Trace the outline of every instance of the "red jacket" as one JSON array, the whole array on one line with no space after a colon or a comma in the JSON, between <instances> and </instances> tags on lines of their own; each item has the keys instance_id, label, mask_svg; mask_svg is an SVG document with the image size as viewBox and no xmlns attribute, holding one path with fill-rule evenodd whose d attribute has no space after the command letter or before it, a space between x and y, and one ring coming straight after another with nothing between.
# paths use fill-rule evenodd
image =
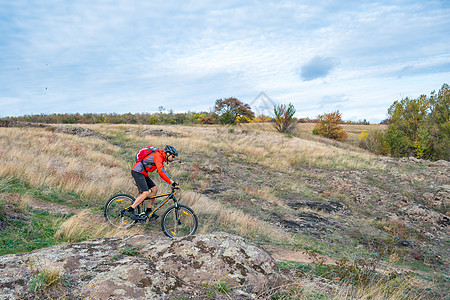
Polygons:
<instances>
[{"instance_id":1,"label":"red jacket","mask_svg":"<svg viewBox=\"0 0 450 300\"><path fill-rule=\"evenodd\" d=\"M154 171L157 169L159 174L163 180L170 184L171 180L170 176L168 174L165 170L163 164L165 162L167 162L165 153L163 150L159 150L156 152L152 153L145 158L142 162L137 162L132 168L132 170L141 173L148 178L149 174L147 174Z\"/></svg>"}]
</instances>

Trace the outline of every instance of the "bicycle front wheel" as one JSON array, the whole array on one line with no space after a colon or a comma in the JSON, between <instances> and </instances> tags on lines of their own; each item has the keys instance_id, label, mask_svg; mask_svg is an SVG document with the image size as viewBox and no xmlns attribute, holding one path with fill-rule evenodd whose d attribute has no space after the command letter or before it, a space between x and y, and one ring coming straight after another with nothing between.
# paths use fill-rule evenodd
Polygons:
<instances>
[{"instance_id":1,"label":"bicycle front wheel","mask_svg":"<svg viewBox=\"0 0 450 300\"><path fill-rule=\"evenodd\" d=\"M162 218L161 223L162 229L165 235L172 238L175 237L181 237L186 236L193 235L197 229L198 225L198 219L193 210L187 206L183 205L178 205L177 207L173 206L167 209Z\"/></svg>"},{"instance_id":2,"label":"bicycle front wheel","mask_svg":"<svg viewBox=\"0 0 450 300\"><path fill-rule=\"evenodd\" d=\"M136 222L129 217L123 215L123 211L134 203L135 198L129 195L125 194L117 194L112 197L106 202L104 210L104 215L107 221L114 226L118 228L126 228L132 226ZM138 215L140 212L140 205L136 209Z\"/></svg>"}]
</instances>

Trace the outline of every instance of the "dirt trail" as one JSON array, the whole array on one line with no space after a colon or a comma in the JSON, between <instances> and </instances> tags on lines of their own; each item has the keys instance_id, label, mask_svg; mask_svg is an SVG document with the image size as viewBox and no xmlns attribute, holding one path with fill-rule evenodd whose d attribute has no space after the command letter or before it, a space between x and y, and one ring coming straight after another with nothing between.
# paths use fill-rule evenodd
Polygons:
<instances>
[{"instance_id":1,"label":"dirt trail","mask_svg":"<svg viewBox=\"0 0 450 300\"><path fill-rule=\"evenodd\" d=\"M262 248L270 254L277 262L284 261L291 261L305 263L311 263L315 260L311 256L301 250L296 251L292 250L288 250L281 246L271 245L263 245ZM331 264L336 265L337 259L323 255L317 254L316 260L323 260L325 264Z\"/></svg>"},{"instance_id":2,"label":"dirt trail","mask_svg":"<svg viewBox=\"0 0 450 300\"><path fill-rule=\"evenodd\" d=\"M81 211L81 209L65 206L66 205L46 201L38 199L33 198L32 200L29 204L32 208L42 210L48 211L52 213L59 213L66 214L75 213L75 214Z\"/></svg>"}]
</instances>

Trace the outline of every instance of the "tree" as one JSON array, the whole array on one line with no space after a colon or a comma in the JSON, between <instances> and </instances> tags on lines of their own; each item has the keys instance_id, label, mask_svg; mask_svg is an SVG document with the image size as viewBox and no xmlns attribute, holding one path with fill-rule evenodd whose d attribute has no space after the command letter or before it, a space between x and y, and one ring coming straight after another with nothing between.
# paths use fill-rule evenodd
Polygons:
<instances>
[{"instance_id":1,"label":"tree","mask_svg":"<svg viewBox=\"0 0 450 300\"><path fill-rule=\"evenodd\" d=\"M437 95L433 92L430 98L430 115L428 120L429 130L433 143L432 145L434 158L439 159L444 159L448 161L450 160L450 86L444 83Z\"/></svg>"},{"instance_id":2,"label":"tree","mask_svg":"<svg viewBox=\"0 0 450 300\"><path fill-rule=\"evenodd\" d=\"M254 114L251 110L250 106L247 104L245 104L237 99L232 97L223 100L221 99L216 100L214 110L219 116L219 122L223 124L236 124L237 118L240 117L246 117L250 119L254 118Z\"/></svg>"},{"instance_id":3,"label":"tree","mask_svg":"<svg viewBox=\"0 0 450 300\"><path fill-rule=\"evenodd\" d=\"M275 127L277 131L286 133L292 131L292 130L295 126L296 123L294 118L293 117L296 111L294 106L292 106L294 105L290 103L287 105L283 104L275 105L274 107L275 123Z\"/></svg>"},{"instance_id":4,"label":"tree","mask_svg":"<svg viewBox=\"0 0 450 300\"><path fill-rule=\"evenodd\" d=\"M444 84L438 93L432 92L430 97L422 95L416 99L405 98L399 101L395 101L388 110L388 118L384 123L389 125L384 135L369 135L365 144L370 146L372 152L391 155L396 157L411 156L426 159L441 159L450 160L450 89L448 85Z\"/></svg>"},{"instance_id":5,"label":"tree","mask_svg":"<svg viewBox=\"0 0 450 300\"><path fill-rule=\"evenodd\" d=\"M326 113L318 116L318 122L313 130L313 134L322 136L340 141L345 141L348 136L347 132L342 128L341 124L342 120L342 114L338 111L330 113Z\"/></svg>"},{"instance_id":6,"label":"tree","mask_svg":"<svg viewBox=\"0 0 450 300\"><path fill-rule=\"evenodd\" d=\"M421 158L427 158L431 156L432 148L430 137L426 127L427 115L430 108L430 99L423 95L418 98L414 99L405 98L399 101L395 101L388 110L388 115L390 119L390 124L386 132L386 143L392 156L415 156Z\"/></svg>"}]
</instances>

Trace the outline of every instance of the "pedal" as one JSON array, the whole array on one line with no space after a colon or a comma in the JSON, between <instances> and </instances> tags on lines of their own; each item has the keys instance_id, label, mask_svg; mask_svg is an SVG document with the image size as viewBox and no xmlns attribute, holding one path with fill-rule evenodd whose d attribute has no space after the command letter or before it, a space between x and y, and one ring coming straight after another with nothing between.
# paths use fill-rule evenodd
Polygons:
<instances>
[{"instance_id":1,"label":"pedal","mask_svg":"<svg viewBox=\"0 0 450 300\"><path fill-rule=\"evenodd\" d=\"M146 219L144 216L143 218L139 218L135 221L137 221L141 224L145 224L146 223Z\"/></svg>"}]
</instances>

